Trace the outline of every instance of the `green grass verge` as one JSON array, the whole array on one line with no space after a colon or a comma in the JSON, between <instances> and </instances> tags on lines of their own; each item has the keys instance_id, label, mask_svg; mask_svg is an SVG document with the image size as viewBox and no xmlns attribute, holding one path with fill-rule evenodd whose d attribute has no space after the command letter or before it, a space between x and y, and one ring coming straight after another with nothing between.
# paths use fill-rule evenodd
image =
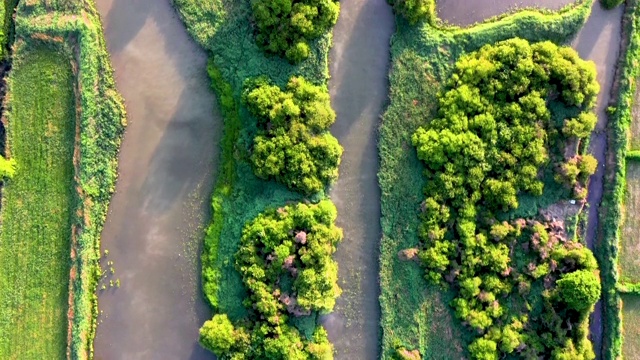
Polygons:
<instances>
[{"instance_id":1,"label":"green grass verge","mask_svg":"<svg viewBox=\"0 0 640 360\"><path fill-rule=\"evenodd\" d=\"M624 340L622 350L622 355L624 359L636 359L640 351L640 296L636 295L622 295L622 317L624 325L623 326L623 336Z\"/></svg>"},{"instance_id":2,"label":"green grass verge","mask_svg":"<svg viewBox=\"0 0 640 360\"><path fill-rule=\"evenodd\" d=\"M204 295L216 312L226 313L233 322L247 315L242 302L246 295L241 279L234 266L234 255L238 248L244 224L269 207L280 206L290 202L301 200L301 196L273 182L266 182L255 177L248 161L248 149L257 130L255 121L240 103L242 87L246 79L264 75L280 86L284 86L292 75L300 75L318 85L326 86L328 78L328 68L327 59L331 41L329 34L311 43L311 54L308 59L295 66L278 57L265 57L264 53L255 43L250 17L250 2L225 0L174 0L174 4L192 37L210 53L209 72L224 118L221 167L214 190L212 201L213 212L212 221L207 230L202 257Z\"/></svg>"},{"instance_id":3,"label":"green grass verge","mask_svg":"<svg viewBox=\"0 0 640 360\"><path fill-rule=\"evenodd\" d=\"M618 268L619 262L619 249L624 239L622 238L623 204L625 199L627 163L626 158L629 141L629 133L634 111L634 99L637 89L637 80L640 74L637 64L640 59L640 7L637 0L629 0L625 9L624 22L624 36L623 41L627 44L625 52L620 58L618 73L619 84L617 98L615 99L616 109L610 116L608 130L608 147L607 170L605 176L605 190L600 208L599 248L597 254L601 269L601 277L603 289L604 313L603 359L618 359L622 352L622 334L621 299L617 290L619 278Z\"/></svg>"},{"instance_id":4,"label":"green grass verge","mask_svg":"<svg viewBox=\"0 0 640 360\"><path fill-rule=\"evenodd\" d=\"M435 98L441 83L448 78L453 63L463 53L476 50L483 45L517 36L532 41L551 40L557 43L563 43L579 30L590 12L592 1L580 1L555 13L528 10L489 21L469 29L443 26L434 17L416 26L411 26L398 17L398 30L392 41L392 69L390 75L390 106L384 115L380 130L379 148L381 163L378 177L382 192L382 236L380 262L382 347L382 359L393 358L396 348L418 349L424 359L458 359L466 357L466 340L459 321L455 320L448 306L451 295L429 286L423 278L423 270L415 263L402 262L397 255L400 250L417 246L418 241L417 232L423 183L422 169L409 138L425 119L433 117ZM529 201L523 212L537 212L538 207L554 202L559 195L548 192L540 201Z\"/></svg>"},{"instance_id":5,"label":"green grass verge","mask_svg":"<svg viewBox=\"0 0 640 360\"><path fill-rule=\"evenodd\" d=\"M68 314L67 355L74 359L85 359L93 357L93 343L98 312L96 290L101 271L99 265L100 234L106 217L108 205L117 178L117 155L125 123L125 113L121 98L116 90L99 16L93 0L74 1L58 0L31 0L20 2L17 11L15 30L16 46L15 58L20 58L23 52L43 46L55 49L64 60L72 64L77 125L76 129L76 147L73 159L74 171L68 181L73 181L78 198L72 209L72 238L71 249L66 258L71 264L68 301L64 312Z\"/></svg>"},{"instance_id":6,"label":"green grass verge","mask_svg":"<svg viewBox=\"0 0 640 360\"><path fill-rule=\"evenodd\" d=\"M11 96L7 130L7 153L20 164L16 176L5 185L2 202L2 227L0 234L0 359L60 359L65 357L67 340L67 313L72 213L76 199L73 183L73 158L75 119L75 105L73 89L73 76L69 60L54 50L34 48L14 57L14 68L10 78Z\"/></svg>"},{"instance_id":7,"label":"green grass verge","mask_svg":"<svg viewBox=\"0 0 640 360\"><path fill-rule=\"evenodd\" d=\"M636 161L628 161L626 168L626 186L622 226L622 237L620 242L619 261L620 278L626 281L636 282L640 281L640 220L637 215L640 213L640 164ZM627 160L629 160L629 154L627 154Z\"/></svg>"}]
</instances>

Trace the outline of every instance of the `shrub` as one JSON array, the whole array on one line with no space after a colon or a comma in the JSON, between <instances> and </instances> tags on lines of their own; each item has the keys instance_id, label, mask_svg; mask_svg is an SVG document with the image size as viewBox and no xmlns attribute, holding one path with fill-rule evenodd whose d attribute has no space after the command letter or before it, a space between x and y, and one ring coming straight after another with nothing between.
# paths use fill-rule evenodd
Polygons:
<instances>
[{"instance_id":1,"label":"shrub","mask_svg":"<svg viewBox=\"0 0 640 360\"><path fill-rule=\"evenodd\" d=\"M0 178L9 179L10 179L15 175L16 167L16 163L15 159L6 160L4 157L0 155Z\"/></svg>"},{"instance_id":2,"label":"shrub","mask_svg":"<svg viewBox=\"0 0 640 360\"><path fill-rule=\"evenodd\" d=\"M306 194L316 193L337 178L342 149L337 140L327 130L335 120L335 114L330 105L330 100L326 89L313 85L302 78L291 77L284 92L264 79L258 79L248 82L243 99L249 110L257 119L259 132L254 139L251 160L255 174L263 179L273 179L286 185L290 188Z\"/></svg>"},{"instance_id":3,"label":"shrub","mask_svg":"<svg viewBox=\"0 0 640 360\"><path fill-rule=\"evenodd\" d=\"M340 8L338 2L334 0L252 0L252 9L257 29L256 42L266 52L286 57L292 63L297 63L309 57L309 41L317 38L329 31L337 21Z\"/></svg>"}]
</instances>

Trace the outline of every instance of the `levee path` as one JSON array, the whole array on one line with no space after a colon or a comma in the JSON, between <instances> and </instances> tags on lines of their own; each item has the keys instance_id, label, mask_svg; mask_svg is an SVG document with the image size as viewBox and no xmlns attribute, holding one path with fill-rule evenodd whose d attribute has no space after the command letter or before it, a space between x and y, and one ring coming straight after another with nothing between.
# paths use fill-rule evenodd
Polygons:
<instances>
[{"instance_id":1,"label":"levee path","mask_svg":"<svg viewBox=\"0 0 640 360\"><path fill-rule=\"evenodd\" d=\"M110 278L120 280L121 286L99 291L99 306L101 311L95 344L96 360L179 359L214 359L197 342L199 327L210 315L201 295L199 258L202 230L209 218L210 196L219 148L218 144L222 121L215 107L206 72L206 55L190 38L168 0L98 0L97 4L103 20L108 47L115 70L117 85L125 100L129 123L121 149L119 166L120 174L102 238L102 247L110 252L102 262L103 268L108 269L107 261L112 261L115 272Z\"/></svg>"}]
</instances>

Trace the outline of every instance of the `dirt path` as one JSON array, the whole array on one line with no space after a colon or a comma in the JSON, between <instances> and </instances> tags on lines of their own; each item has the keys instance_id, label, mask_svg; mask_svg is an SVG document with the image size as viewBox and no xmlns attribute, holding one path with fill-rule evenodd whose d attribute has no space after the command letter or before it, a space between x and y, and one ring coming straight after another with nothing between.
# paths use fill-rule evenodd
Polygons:
<instances>
[{"instance_id":1,"label":"dirt path","mask_svg":"<svg viewBox=\"0 0 640 360\"><path fill-rule=\"evenodd\" d=\"M386 0L342 0L340 17L334 31L334 45L330 54L330 68L331 78L329 86L333 106L337 113L337 120L331 130L339 140L344 149L339 179L330 194L338 209L338 226L343 228L345 236L335 256L339 264L339 281L344 293L338 300L334 313L324 318L324 324L336 349L336 359L377 359L379 351L379 324L380 314L379 301L378 264L379 242L381 237L380 220L380 193L377 178L379 164L376 143L379 119L387 100L390 57L390 38L395 26L392 11Z\"/></svg>"},{"instance_id":2,"label":"dirt path","mask_svg":"<svg viewBox=\"0 0 640 360\"><path fill-rule=\"evenodd\" d=\"M216 167L221 118L217 114L214 97L210 91L206 73L206 55L191 40L168 0L97 0L98 7L104 22L108 47L113 61L118 88L125 98L129 123L121 150L120 175L102 238L103 249L109 249L109 254L102 267L108 269L107 260L114 261L115 274L111 278L121 280L121 287L99 292L99 308L104 312L100 318L95 345L95 355L97 360L176 359L210 359L214 358L197 344L198 328L210 314L201 296L198 257L203 225L207 222L213 171Z\"/></svg>"},{"instance_id":3,"label":"dirt path","mask_svg":"<svg viewBox=\"0 0 640 360\"><path fill-rule=\"evenodd\" d=\"M516 8L529 7L540 7L553 10L559 9L575 1L576 0L478 0L437 0L437 12L439 17L445 21L454 24L462 26L467 26L504 13Z\"/></svg>"},{"instance_id":4,"label":"dirt path","mask_svg":"<svg viewBox=\"0 0 640 360\"><path fill-rule=\"evenodd\" d=\"M605 171L605 157L607 149L607 137L606 133L607 117L605 111L610 101L612 86L615 74L615 68L618 60L621 38L621 26L623 11L623 6L610 11L604 10L597 0L592 9L590 17L573 42L572 47L577 50L582 58L594 61L597 67L597 79L601 87L597 102L596 110L598 117L598 122L590 143L590 151L597 159L600 165L592 178L590 179L588 201L590 209L588 216L587 236L586 240L589 247L593 250L595 246L598 223L598 210L603 196L603 179ZM590 335L596 350L597 359L601 358L603 325L602 312L602 305L600 301L591 317L590 326Z\"/></svg>"}]
</instances>

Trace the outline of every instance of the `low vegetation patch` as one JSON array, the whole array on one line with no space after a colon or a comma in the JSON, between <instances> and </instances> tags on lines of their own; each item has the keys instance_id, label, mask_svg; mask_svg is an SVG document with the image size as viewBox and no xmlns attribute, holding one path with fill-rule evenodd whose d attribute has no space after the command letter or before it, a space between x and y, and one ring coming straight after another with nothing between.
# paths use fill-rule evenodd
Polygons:
<instances>
[{"instance_id":1,"label":"low vegetation patch","mask_svg":"<svg viewBox=\"0 0 640 360\"><path fill-rule=\"evenodd\" d=\"M337 284L337 264L331 258L343 233L333 225L338 213L330 201L324 200L315 205L299 204L266 211L245 226L239 250L236 254L236 266L248 291L248 296L243 303L249 310L249 317L234 326L225 314L217 314L200 329L200 343L223 359L248 358L291 359L328 359L333 357L333 348L327 338L326 330L319 326L302 326L305 317L316 317L317 312L327 312L332 310L341 291Z\"/></svg>"},{"instance_id":2,"label":"low vegetation patch","mask_svg":"<svg viewBox=\"0 0 640 360\"><path fill-rule=\"evenodd\" d=\"M20 166L14 178L4 184L2 204L2 228L0 232L0 349L0 359L37 358L60 359L66 357L67 332L67 311L69 275L71 226L76 197L74 192L72 159L74 146L75 106L71 65L68 59L52 49L39 48L20 53L14 60L14 68L10 80L10 105L6 123L8 131L7 152Z\"/></svg>"}]
</instances>

